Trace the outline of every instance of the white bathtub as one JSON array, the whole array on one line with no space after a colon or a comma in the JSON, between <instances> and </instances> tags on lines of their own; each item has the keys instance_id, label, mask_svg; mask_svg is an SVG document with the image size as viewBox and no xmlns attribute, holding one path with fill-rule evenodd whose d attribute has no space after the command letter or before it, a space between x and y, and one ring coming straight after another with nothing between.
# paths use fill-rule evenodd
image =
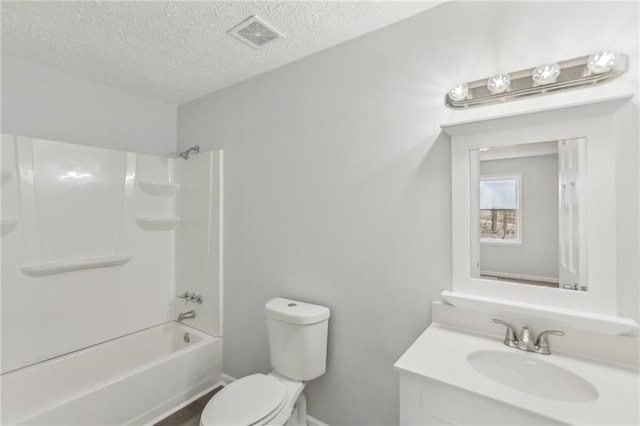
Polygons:
<instances>
[{"instance_id":1,"label":"white bathtub","mask_svg":"<svg viewBox=\"0 0 640 426\"><path fill-rule=\"evenodd\" d=\"M47 361L4 374L1 378L2 404L2 424L47 425L109 425L142 424L221 381L222 355L222 340L175 322L170 322L119 338ZM185 342L184 334L189 332L189 343Z\"/></svg>"}]
</instances>

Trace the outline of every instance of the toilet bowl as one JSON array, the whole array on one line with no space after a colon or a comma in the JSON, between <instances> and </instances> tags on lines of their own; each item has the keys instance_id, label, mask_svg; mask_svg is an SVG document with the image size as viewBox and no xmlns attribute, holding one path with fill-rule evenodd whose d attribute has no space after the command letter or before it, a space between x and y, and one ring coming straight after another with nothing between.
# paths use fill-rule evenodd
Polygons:
<instances>
[{"instance_id":1,"label":"toilet bowl","mask_svg":"<svg viewBox=\"0 0 640 426\"><path fill-rule=\"evenodd\" d=\"M304 413L295 413L294 417L306 417L306 407L296 406L296 402L305 396L302 393L306 383L280 377L275 373L265 374L255 374L241 378L228 385L216 394L205 408L201 416L200 426L230 426L235 425L250 426L260 426L264 425L277 426L285 425L290 419L295 410L303 409ZM294 418L290 424L297 424Z\"/></svg>"},{"instance_id":2,"label":"toilet bowl","mask_svg":"<svg viewBox=\"0 0 640 426\"><path fill-rule=\"evenodd\" d=\"M295 426L306 425L306 400L302 392L307 382L321 376L326 370L326 356L329 310L325 307L282 298L273 298L265 306L271 363L274 371L268 374L253 374L234 381L214 395L203 411L200 421L200 426L260 426L264 425L281 426Z\"/></svg>"}]
</instances>

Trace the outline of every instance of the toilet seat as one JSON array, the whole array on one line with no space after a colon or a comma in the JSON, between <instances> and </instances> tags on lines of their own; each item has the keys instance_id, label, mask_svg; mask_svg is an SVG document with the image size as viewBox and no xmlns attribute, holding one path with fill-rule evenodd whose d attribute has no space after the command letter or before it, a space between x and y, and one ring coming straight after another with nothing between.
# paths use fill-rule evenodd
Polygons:
<instances>
[{"instance_id":1,"label":"toilet seat","mask_svg":"<svg viewBox=\"0 0 640 426\"><path fill-rule=\"evenodd\" d=\"M208 426L228 426L232 425L253 426L263 425L278 415L287 401L287 386L283 380L272 375L254 374L232 382L216 394L209 402L203 411L200 424Z\"/></svg>"}]
</instances>

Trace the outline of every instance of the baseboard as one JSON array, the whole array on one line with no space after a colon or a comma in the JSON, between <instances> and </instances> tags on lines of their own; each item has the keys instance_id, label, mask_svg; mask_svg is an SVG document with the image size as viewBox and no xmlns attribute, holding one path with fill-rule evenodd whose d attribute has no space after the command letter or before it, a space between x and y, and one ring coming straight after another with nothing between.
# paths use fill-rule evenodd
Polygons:
<instances>
[{"instance_id":1,"label":"baseboard","mask_svg":"<svg viewBox=\"0 0 640 426\"><path fill-rule=\"evenodd\" d=\"M307 426L330 426L309 415L307 415ZM237 379L227 374L223 373L222 376L222 382L223 386L225 386L231 383Z\"/></svg>"},{"instance_id":2,"label":"baseboard","mask_svg":"<svg viewBox=\"0 0 640 426\"><path fill-rule=\"evenodd\" d=\"M311 416L307 415L307 426L328 426L327 424L322 422L315 418Z\"/></svg>"}]
</instances>

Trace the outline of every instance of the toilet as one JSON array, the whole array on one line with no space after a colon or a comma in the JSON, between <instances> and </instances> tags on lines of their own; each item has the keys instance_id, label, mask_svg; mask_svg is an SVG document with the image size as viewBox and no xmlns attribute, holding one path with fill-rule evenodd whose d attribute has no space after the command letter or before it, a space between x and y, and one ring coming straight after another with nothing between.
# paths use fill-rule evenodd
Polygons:
<instances>
[{"instance_id":1,"label":"toilet","mask_svg":"<svg viewBox=\"0 0 640 426\"><path fill-rule=\"evenodd\" d=\"M284 426L306 426L306 402L303 390L307 382L321 376L326 370L326 362L328 321L331 311L326 307L278 297L270 300L266 303L265 308L272 372L268 374L253 374L234 381L215 394L202 411L200 426L259 426L263 425Z\"/></svg>"}]
</instances>

